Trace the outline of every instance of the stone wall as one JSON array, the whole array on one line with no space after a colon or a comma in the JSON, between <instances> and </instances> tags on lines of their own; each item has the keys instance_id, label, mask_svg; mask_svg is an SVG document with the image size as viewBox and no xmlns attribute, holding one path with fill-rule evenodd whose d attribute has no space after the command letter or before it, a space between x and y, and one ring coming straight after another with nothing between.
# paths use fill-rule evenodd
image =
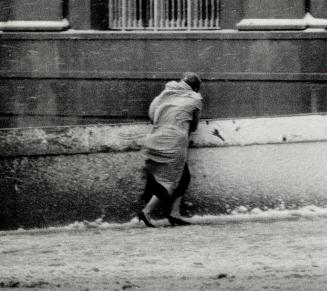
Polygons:
<instances>
[{"instance_id":1,"label":"stone wall","mask_svg":"<svg viewBox=\"0 0 327 291\"><path fill-rule=\"evenodd\" d=\"M160 92L166 81L179 78L184 71L197 71L205 82L202 92L205 98L204 118L226 118L287 115L326 111L327 52L326 47L326 5L324 0L300 1L286 0L220 0L220 30L208 31L160 31L111 31L108 27L108 0L30 0L26 1L6 0L0 2L0 53L0 127L55 126L118 122L136 120L147 120L147 109L152 98ZM293 26L289 23L300 23Z\"/></svg>"},{"instance_id":2,"label":"stone wall","mask_svg":"<svg viewBox=\"0 0 327 291\"><path fill-rule=\"evenodd\" d=\"M28 228L71 223L77 220L93 220L102 216L108 222L126 222L133 218L143 204L139 199L144 187L143 163L144 159L141 149L144 137L150 128L148 124L140 124L38 128L14 129L0 130L0 229L6 229L22 227ZM183 204L182 213L186 215L217 214L228 213L240 205L251 209L257 207L262 209L283 207L294 208L309 204L321 206L327 205L326 180L327 169L325 163L327 150L326 135L327 131L325 115L295 117L224 120L207 120L202 122L199 129L194 135L190 153L189 164L193 178ZM217 132L223 137L224 141L211 133Z\"/></svg>"},{"instance_id":3,"label":"stone wall","mask_svg":"<svg viewBox=\"0 0 327 291\"><path fill-rule=\"evenodd\" d=\"M327 56L325 32L300 33L271 33L255 34L247 32L242 33L142 34L118 34L74 33L70 32L62 34L0 34L0 89L0 114L2 118L1 127L16 127L96 123L100 121L141 119L146 120L149 103L163 88L165 82L172 79L178 79L184 71L197 71L204 80L202 93L205 99L203 118L219 118L282 115L325 111Z\"/></svg>"}]
</instances>

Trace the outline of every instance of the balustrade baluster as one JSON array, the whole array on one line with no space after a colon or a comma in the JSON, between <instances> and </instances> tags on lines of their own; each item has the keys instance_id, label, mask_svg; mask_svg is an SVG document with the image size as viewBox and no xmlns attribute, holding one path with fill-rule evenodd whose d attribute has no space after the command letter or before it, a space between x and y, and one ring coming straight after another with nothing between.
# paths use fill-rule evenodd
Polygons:
<instances>
[{"instance_id":1,"label":"balustrade baluster","mask_svg":"<svg viewBox=\"0 0 327 291\"><path fill-rule=\"evenodd\" d=\"M131 4L131 0L126 0L127 2L127 21L126 26L127 28L131 28L132 26L132 21L131 23L132 17L132 11Z\"/></svg>"},{"instance_id":2,"label":"balustrade baluster","mask_svg":"<svg viewBox=\"0 0 327 291\"><path fill-rule=\"evenodd\" d=\"M200 16L201 28L203 28L205 24L205 5L204 1L206 0L200 0L201 7L200 12Z\"/></svg>"},{"instance_id":3,"label":"balustrade baluster","mask_svg":"<svg viewBox=\"0 0 327 291\"><path fill-rule=\"evenodd\" d=\"M112 6L112 23L111 21L112 25L112 28L116 28L117 24L116 21L116 9L115 0L111 0Z\"/></svg>"},{"instance_id":4,"label":"balustrade baluster","mask_svg":"<svg viewBox=\"0 0 327 291\"><path fill-rule=\"evenodd\" d=\"M114 28L118 28L119 24L119 10L118 12L119 6L116 5L120 3L117 3L117 0L113 0L114 6L114 10L113 8L114 14Z\"/></svg>"},{"instance_id":5,"label":"balustrade baluster","mask_svg":"<svg viewBox=\"0 0 327 291\"><path fill-rule=\"evenodd\" d=\"M108 3L108 12L109 16L108 14L109 20L109 28L111 28L112 30L113 26L113 9L112 0L109 0Z\"/></svg>"},{"instance_id":6,"label":"balustrade baluster","mask_svg":"<svg viewBox=\"0 0 327 291\"><path fill-rule=\"evenodd\" d=\"M115 4L115 22L116 20L115 28L120 28L119 26L120 16L119 11L120 13L119 8L120 10L119 3L117 0L114 0Z\"/></svg>"},{"instance_id":7,"label":"balustrade baluster","mask_svg":"<svg viewBox=\"0 0 327 291\"><path fill-rule=\"evenodd\" d=\"M165 7L164 4L165 0L159 0L159 7L160 5L159 14L159 22L158 26L159 28L163 28L164 26L164 11Z\"/></svg>"},{"instance_id":8,"label":"balustrade baluster","mask_svg":"<svg viewBox=\"0 0 327 291\"><path fill-rule=\"evenodd\" d=\"M137 28L137 15L136 6L136 2L135 0L131 0L132 18L132 26L133 28Z\"/></svg>"},{"instance_id":9,"label":"balustrade baluster","mask_svg":"<svg viewBox=\"0 0 327 291\"><path fill-rule=\"evenodd\" d=\"M142 20L142 0L135 0L138 1L138 17L139 15L138 22L138 28L142 28L143 25Z\"/></svg>"},{"instance_id":10,"label":"balustrade baluster","mask_svg":"<svg viewBox=\"0 0 327 291\"><path fill-rule=\"evenodd\" d=\"M128 0L122 0L122 30L125 31L126 29L126 14L127 16L126 12L127 8L126 10L126 3L127 5L126 1Z\"/></svg>"},{"instance_id":11,"label":"balustrade baluster","mask_svg":"<svg viewBox=\"0 0 327 291\"><path fill-rule=\"evenodd\" d=\"M154 30L157 31L158 29L158 13L159 5L158 1L160 0L154 0Z\"/></svg>"},{"instance_id":12,"label":"balustrade baluster","mask_svg":"<svg viewBox=\"0 0 327 291\"><path fill-rule=\"evenodd\" d=\"M183 26L182 24L183 28L186 28L187 26L188 15L187 12L187 1L189 0L183 0Z\"/></svg>"},{"instance_id":13,"label":"balustrade baluster","mask_svg":"<svg viewBox=\"0 0 327 291\"><path fill-rule=\"evenodd\" d=\"M210 23L209 25L212 29L214 26L214 0L211 0L210 12L209 23Z\"/></svg>"},{"instance_id":14,"label":"balustrade baluster","mask_svg":"<svg viewBox=\"0 0 327 291\"><path fill-rule=\"evenodd\" d=\"M177 0L177 16L176 23L176 27L179 28L181 27L181 11L182 13L181 8L181 0Z\"/></svg>"},{"instance_id":15,"label":"balustrade baluster","mask_svg":"<svg viewBox=\"0 0 327 291\"><path fill-rule=\"evenodd\" d=\"M177 15L176 17L177 9L177 3L176 1L178 0L172 0L171 13L172 27L176 27L177 25Z\"/></svg>"},{"instance_id":16,"label":"balustrade baluster","mask_svg":"<svg viewBox=\"0 0 327 291\"><path fill-rule=\"evenodd\" d=\"M137 25L136 18L137 20L136 15L136 4L134 0L130 0L131 4L131 16L132 14L131 20L131 24L134 29Z\"/></svg>"},{"instance_id":17,"label":"balustrade baluster","mask_svg":"<svg viewBox=\"0 0 327 291\"><path fill-rule=\"evenodd\" d=\"M215 24L216 28L219 28L219 12L220 14L219 7L219 1L221 0L216 0L216 14L215 12L216 16L216 26Z\"/></svg>"},{"instance_id":18,"label":"balustrade baluster","mask_svg":"<svg viewBox=\"0 0 327 291\"><path fill-rule=\"evenodd\" d=\"M209 25L209 2L208 4L209 0L205 0L205 25L203 25L207 28Z\"/></svg>"},{"instance_id":19,"label":"balustrade baluster","mask_svg":"<svg viewBox=\"0 0 327 291\"><path fill-rule=\"evenodd\" d=\"M193 16L193 28L197 28L197 17L198 7L197 9L198 5L197 0L195 0L193 4L194 4L193 7L194 8L193 13L194 11Z\"/></svg>"},{"instance_id":20,"label":"balustrade baluster","mask_svg":"<svg viewBox=\"0 0 327 291\"><path fill-rule=\"evenodd\" d=\"M121 23L122 25L122 16L121 18L122 12L122 2L118 0L116 0L117 10L117 28L121 29L122 28Z\"/></svg>"},{"instance_id":21,"label":"balustrade baluster","mask_svg":"<svg viewBox=\"0 0 327 291\"><path fill-rule=\"evenodd\" d=\"M189 32L191 29L191 14L192 16L191 11L191 0L187 0L187 4L186 8L187 14L187 28Z\"/></svg>"},{"instance_id":22,"label":"balustrade baluster","mask_svg":"<svg viewBox=\"0 0 327 291\"><path fill-rule=\"evenodd\" d=\"M169 5L168 1L170 0L166 0L165 3L165 28L168 28L169 26Z\"/></svg>"},{"instance_id":23,"label":"balustrade baluster","mask_svg":"<svg viewBox=\"0 0 327 291\"><path fill-rule=\"evenodd\" d=\"M147 12L148 24L148 28L153 28L153 0L149 0L147 7Z\"/></svg>"}]
</instances>

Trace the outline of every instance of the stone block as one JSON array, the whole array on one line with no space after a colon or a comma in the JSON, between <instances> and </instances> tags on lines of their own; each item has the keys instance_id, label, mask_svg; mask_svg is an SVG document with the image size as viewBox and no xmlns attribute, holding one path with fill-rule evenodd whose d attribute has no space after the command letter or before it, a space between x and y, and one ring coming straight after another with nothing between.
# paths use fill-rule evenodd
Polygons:
<instances>
[{"instance_id":1,"label":"stone block","mask_svg":"<svg viewBox=\"0 0 327 291\"><path fill-rule=\"evenodd\" d=\"M244 18L251 18L255 19L260 18L272 19L270 18L285 19L297 19L302 18L305 14L305 9L304 0L273 0L275 1L267 0L245 0L243 4L244 14Z\"/></svg>"},{"instance_id":2,"label":"stone block","mask_svg":"<svg viewBox=\"0 0 327 291\"><path fill-rule=\"evenodd\" d=\"M311 0L310 11L313 17L318 18L323 18L327 19L327 2L324 0Z\"/></svg>"},{"instance_id":3,"label":"stone block","mask_svg":"<svg viewBox=\"0 0 327 291\"><path fill-rule=\"evenodd\" d=\"M3 0L1 6L4 11L1 13L6 15L5 16L2 21L16 21L14 20L23 21L60 21L63 17L63 0Z\"/></svg>"}]
</instances>

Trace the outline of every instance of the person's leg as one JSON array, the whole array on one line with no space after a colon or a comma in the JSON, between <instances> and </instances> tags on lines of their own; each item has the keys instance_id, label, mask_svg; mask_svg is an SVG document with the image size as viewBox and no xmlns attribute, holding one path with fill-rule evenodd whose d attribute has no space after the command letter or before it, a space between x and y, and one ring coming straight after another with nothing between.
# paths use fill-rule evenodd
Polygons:
<instances>
[{"instance_id":1,"label":"person's leg","mask_svg":"<svg viewBox=\"0 0 327 291\"><path fill-rule=\"evenodd\" d=\"M148 203L151 199L153 195L153 193L155 186L155 181L153 175L146 173L146 184L143 192L141 196L140 197L140 202L141 200L143 204L146 203Z\"/></svg>"},{"instance_id":2,"label":"person's leg","mask_svg":"<svg viewBox=\"0 0 327 291\"><path fill-rule=\"evenodd\" d=\"M140 221L141 220L148 226L152 227L154 226L150 221L150 215L153 210L162 202L165 208L165 212L167 212L166 208L170 210L171 201L171 197L168 194L167 190L160 184L157 182L152 174L148 174L147 177L147 181L144 193L142 195L145 200L148 200L147 203L138 216Z\"/></svg>"},{"instance_id":3,"label":"person's leg","mask_svg":"<svg viewBox=\"0 0 327 291\"><path fill-rule=\"evenodd\" d=\"M149 202L146 205L143 209L142 211L143 211L146 216L150 214L155 208L159 206L160 202L159 198L157 196L153 195Z\"/></svg>"},{"instance_id":4,"label":"person's leg","mask_svg":"<svg viewBox=\"0 0 327 291\"><path fill-rule=\"evenodd\" d=\"M150 213L157 207L160 202L160 200L154 195L153 195L149 202L146 205L143 209L138 215L139 221L143 221L147 227L155 227L151 222L150 217Z\"/></svg>"},{"instance_id":5,"label":"person's leg","mask_svg":"<svg viewBox=\"0 0 327 291\"><path fill-rule=\"evenodd\" d=\"M182 217L180 213L180 207L182 199L182 197L185 193L188 186L190 182L191 178L189 170L187 164L185 164L184 170L180 181L178 186L175 190L172 195L172 201L173 201L170 214L168 217L169 222L174 226L175 225L189 225L190 223L180 218L182 218Z\"/></svg>"},{"instance_id":6,"label":"person's leg","mask_svg":"<svg viewBox=\"0 0 327 291\"><path fill-rule=\"evenodd\" d=\"M178 197L177 197L173 203L172 208L170 214L170 215L174 217L181 218L180 209L181 202L182 198L182 196Z\"/></svg>"},{"instance_id":7,"label":"person's leg","mask_svg":"<svg viewBox=\"0 0 327 291\"><path fill-rule=\"evenodd\" d=\"M172 194L172 198L171 196L173 202L172 204L171 215L174 216L181 216L180 213L180 207L182 199L183 194L184 195L189 184L191 179L191 176L187 165L186 163L179 183L177 187Z\"/></svg>"}]
</instances>

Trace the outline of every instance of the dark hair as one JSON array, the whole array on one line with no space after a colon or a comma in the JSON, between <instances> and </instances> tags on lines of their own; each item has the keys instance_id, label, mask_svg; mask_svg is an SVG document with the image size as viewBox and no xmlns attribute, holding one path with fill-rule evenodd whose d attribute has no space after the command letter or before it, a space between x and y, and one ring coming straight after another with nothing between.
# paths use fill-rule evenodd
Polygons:
<instances>
[{"instance_id":1,"label":"dark hair","mask_svg":"<svg viewBox=\"0 0 327 291\"><path fill-rule=\"evenodd\" d=\"M195 92L198 92L200 88L201 82L202 82L200 78L196 73L192 72L185 72L181 80L188 84Z\"/></svg>"}]
</instances>

